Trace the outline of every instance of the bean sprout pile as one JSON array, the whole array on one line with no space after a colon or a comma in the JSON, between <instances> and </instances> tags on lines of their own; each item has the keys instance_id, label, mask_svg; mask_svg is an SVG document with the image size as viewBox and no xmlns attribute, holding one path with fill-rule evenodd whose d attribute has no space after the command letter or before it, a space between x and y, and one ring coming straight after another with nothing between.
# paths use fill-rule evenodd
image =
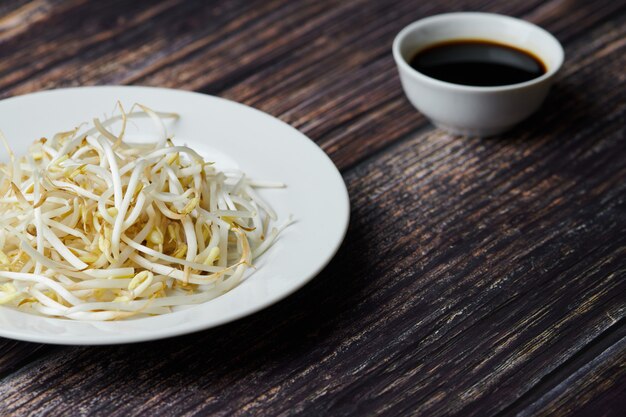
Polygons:
<instances>
[{"instance_id":1,"label":"bean sprout pile","mask_svg":"<svg viewBox=\"0 0 626 417\"><path fill-rule=\"evenodd\" d=\"M285 186L278 183L253 181L241 172L220 171L188 146L175 146L167 132L165 120L178 118L177 114L156 112L142 105L135 105L126 113L119 102L115 114L107 119L94 118L92 123L36 141L25 156L17 159L0 131L0 155L6 151L8 162L0 164L0 304L43 316L82 320L111 320L165 314L182 307L205 302L230 290L239 284L253 261L270 247L290 221L276 227L277 214L257 193L257 188ZM156 140L149 143L131 143L125 140L126 125L134 118L150 118L156 128Z\"/></svg>"}]
</instances>

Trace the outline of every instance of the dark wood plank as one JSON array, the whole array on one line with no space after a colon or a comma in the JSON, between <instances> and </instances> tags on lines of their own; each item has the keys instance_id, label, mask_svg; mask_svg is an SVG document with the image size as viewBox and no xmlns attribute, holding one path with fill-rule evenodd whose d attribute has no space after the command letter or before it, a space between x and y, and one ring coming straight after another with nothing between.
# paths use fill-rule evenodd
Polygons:
<instances>
[{"instance_id":1,"label":"dark wood plank","mask_svg":"<svg viewBox=\"0 0 626 417\"><path fill-rule=\"evenodd\" d=\"M156 24L163 23L170 27L172 22L184 15L185 5L194 3L182 3L172 0L159 3L152 7L146 7L146 2L97 2L69 3L68 7L56 9L34 24L26 31L0 45L0 55L3 59L0 63L0 85L7 89L39 75L54 72L54 68L69 59L81 57L85 62L102 52L98 45L124 46L120 40L141 30L152 19ZM22 92L18 87L12 94L18 94ZM68 21L77 23L74 25L63 24ZM119 14L120 10L124 10L124 14Z\"/></svg>"},{"instance_id":2,"label":"dark wood plank","mask_svg":"<svg viewBox=\"0 0 626 417\"><path fill-rule=\"evenodd\" d=\"M609 330L603 334L592 344L568 361L560 370L544 380L534 388L532 393L508 410L508 414L529 416L540 415L589 415L602 416L621 415L624 408L624 400L626 393L626 368L623 364L626 353L626 328L623 324L610 327L615 331Z\"/></svg>"},{"instance_id":3,"label":"dark wood plank","mask_svg":"<svg viewBox=\"0 0 626 417\"><path fill-rule=\"evenodd\" d=\"M193 56L195 51L221 44L235 36L237 41L242 28L248 28L247 39L255 40L254 34L260 33L261 29L291 19L305 19L312 7L296 7L274 2L229 2L222 5L218 2L183 2L170 0L147 7L151 2L132 2L132 8L122 1L115 4L90 2L69 14L53 15L26 34L5 45L0 54L6 58L4 65L0 62L0 86L5 87L5 94L18 94L43 88L49 88L53 80L56 86L113 83L124 83L123 78L130 79L146 72L171 65L181 51ZM184 88L185 74L183 70L171 75L168 83L162 85ZM225 62L214 57L194 69L211 73L215 72L214 64ZM65 25L58 24L58 20L69 18L84 19L79 30ZM120 6L125 10L124 18L117 19ZM29 47L17 51L13 47L16 43ZM49 32L47 28L52 25L54 31ZM221 69L221 75L229 72ZM320 6L312 8L319 12Z\"/></svg>"},{"instance_id":4,"label":"dark wood plank","mask_svg":"<svg viewBox=\"0 0 626 417\"><path fill-rule=\"evenodd\" d=\"M52 347L43 345L19 342L3 338L0 338L0 381L11 373L18 370L23 366L27 365L30 361L52 350Z\"/></svg>"},{"instance_id":5,"label":"dark wood plank","mask_svg":"<svg viewBox=\"0 0 626 417\"><path fill-rule=\"evenodd\" d=\"M65 13L79 5L83 1L77 1L69 2L61 0L40 0L36 1L21 0L0 3L0 44L4 41L14 38L30 30L34 25L47 19L54 14Z\"/></svg>"}]
</instances>

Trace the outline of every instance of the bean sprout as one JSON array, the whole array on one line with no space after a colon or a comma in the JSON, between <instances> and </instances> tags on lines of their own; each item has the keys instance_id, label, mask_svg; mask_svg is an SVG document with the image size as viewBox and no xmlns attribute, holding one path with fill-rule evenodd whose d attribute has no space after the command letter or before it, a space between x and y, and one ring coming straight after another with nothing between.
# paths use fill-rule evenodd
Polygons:
<instances>
[{"instance_id":1,"label":"bean sprout","mask_svg":"<svg viewBox=\"0 0 626 417\"><path fill-rule=\"evenodd\" d=\"M26 156L17 159L0 131L0 149L5 148L8 162L0 164L0 304L34 314L68 319L97 321L165 314L178 308L208 301L238 286L254 259L269 248L291 220L275 227L276 211L254 191L259 188L284 187L281 183L251 180L241 172L221 172L188 146L173 145L164 120L178 118L177 114L156 112L142 105L134 105L127 114L118 102L119 114L104 120L94 118L91 125L84 124L71 131L57 133L50 140L43 138L33 143ZM131 144L124 140L128 120L142 117L152 120L159 137L154 143ZM115 134L112 128L121 123Z\"/></svg>"}]
</instances>

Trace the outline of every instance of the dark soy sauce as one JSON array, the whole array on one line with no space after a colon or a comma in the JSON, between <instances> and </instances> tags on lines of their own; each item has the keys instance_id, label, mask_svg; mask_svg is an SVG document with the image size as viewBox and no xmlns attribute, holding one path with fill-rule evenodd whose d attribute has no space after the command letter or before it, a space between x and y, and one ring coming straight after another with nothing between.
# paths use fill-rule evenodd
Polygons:
<instances>
[{"instance_id":1,"label":"dark soy sauce","mask_svg":"<svg viewBox=\"0 0 626 417\"><path fill-rule=\"evenodd\" d=\"M537 78L546 73L546 67L540 60L529 52L506 45L483 40L454 40L435 44L417 52L410 61L410 65L419 72L435 79L451 83L473 86L500 86L521 83Z\"/></svg>"}]
</instances>

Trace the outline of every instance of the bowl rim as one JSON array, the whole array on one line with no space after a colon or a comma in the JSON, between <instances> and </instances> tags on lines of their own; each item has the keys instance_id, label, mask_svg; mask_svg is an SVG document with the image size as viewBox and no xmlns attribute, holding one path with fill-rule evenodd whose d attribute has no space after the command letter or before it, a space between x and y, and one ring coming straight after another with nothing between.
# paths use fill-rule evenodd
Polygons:
<instances>
[{"instance_id":1,"label":"bowl rim","mask_svg":"<svg viewBox=\"0 0 626 417\"><path fill-rule=\"evenodd\" d=\"M437 86L464 92L501 92L521 89L541 83L553 77L562 67L564 60L564 51L560 42L548 31L534 24L524 20L509 16L494 13L472 12L455 12L439 14L417 20L404 27L395 37L392 46L392 53L397 66L408 75L421 81ZM556 46L557 53L556 57L556 64L541 76L525 82L498 86L475 86L451 83L433 78L422 73L413 68L402 55L400 49L401 44L408 35L426 24L441 24L460 19L475 19L484 18L503 21L525 26L531 30L538 32ZM491 40L506 45L507 43L487 37L474 37L468 36L467 39L482 39Z\"/></svg>"}]
</instances>

